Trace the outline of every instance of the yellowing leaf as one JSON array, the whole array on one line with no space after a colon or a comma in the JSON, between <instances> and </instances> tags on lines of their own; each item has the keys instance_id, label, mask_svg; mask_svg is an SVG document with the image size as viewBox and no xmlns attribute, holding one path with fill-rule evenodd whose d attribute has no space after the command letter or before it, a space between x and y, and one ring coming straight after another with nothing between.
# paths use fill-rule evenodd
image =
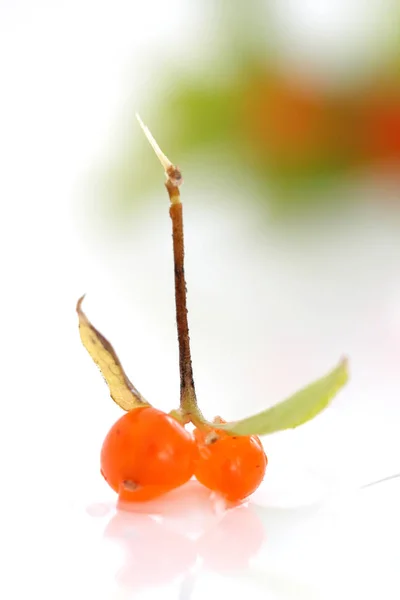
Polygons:
<instances>
[{"instance_id":1,"label":"yellowing leaf","mask_svg":"<svg viewBox=\"0 0 400 600\"><path fill-rule=\"evenodd\" d=\"M79 326L80 336L83 344L90 355L99 368L109 388L112 399L125 411L129 411L140 406L147 406L149 405L130 381L125 373L119 360L112 346L94 326L89 321L81 308L84 296L78 301L76 309L79 319Z\"/></svg>"},{"instance_id":2,"label":"yellowing leaf","mask_svg":"<svg viewBox=\"0 0 400 600\"><path fill-rule=\"evenodd\" d=\"M347 360L343 359L335 369L323 377L299 391L284 401L262 412L239 421L227 423L217 427L232 434L243 435L266 435L274 432L297 427L312 419L328 406L330 402L348 380Z\"/></svg>"}]
</instances>

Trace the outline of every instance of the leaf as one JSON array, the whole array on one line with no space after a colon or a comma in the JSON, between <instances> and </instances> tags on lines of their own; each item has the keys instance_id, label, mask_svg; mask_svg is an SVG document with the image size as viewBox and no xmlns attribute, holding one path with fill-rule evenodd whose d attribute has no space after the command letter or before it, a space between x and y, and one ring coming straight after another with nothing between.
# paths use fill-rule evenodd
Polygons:
<instances>
[{"instance_id":1,"label":"leaf","mask_svg":"<svg viewBox=\"0 0 400 600\"><path fill-rule=\"evenodd\" d=\"M347 360L343 359L335 369L323 377L304 388L285 400L266 410L242 420L221 425L219 429L238 435L266 435L274 432L297 427L312 419L328 406L333 398L348 380Z\"/></svg>"},{"instance_id":2,"label":"leaf","mask_svg":"<svg viewBox=\"0 0 400 600\"><path fill-rule=\"evenodd\" d=\"M149 406L149 404L132 384L125 373L121 364L112 346L108 341L89 321L81 308L84 296L78 300L76 309L79 319L79 326L80 336L83 344L90 355L99 368L109 388L111 397L123 410L129 411L140 406Z\"/></svg>"}]
</instances>

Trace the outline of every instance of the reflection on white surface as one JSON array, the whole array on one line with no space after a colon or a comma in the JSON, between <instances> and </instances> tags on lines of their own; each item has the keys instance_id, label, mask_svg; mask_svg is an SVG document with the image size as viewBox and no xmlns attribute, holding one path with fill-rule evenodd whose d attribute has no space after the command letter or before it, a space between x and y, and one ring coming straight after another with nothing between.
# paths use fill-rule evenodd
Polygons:
<instances>
[{"instance_id":1,"label":"reflection on white surface","mask_svg":"<svg viewBox=\"0 0 400 600\"><path fill-rule=\"evenodd\" d=\"M123 563L115 574L118 585L129 590L138 590L149 587L166 585L195 566L196 560L196 553L195 546L192 540L179 533L170 530L161 522L148 515L118 512L107 525L104 534L105 538L116 542L123 548L124 554Z\"/></svg>"},{"instance_id":2,"label":"reflection on white surface","mask_svg":"<svg viewBox=\"0 0 400 600\"><path fill-rule=\"evenodd\" d=\"M264 541L264 529L262 521L254 507L246 504L227 509L221 507L221 501L195 481L190 482L161 499L141 505L125 505L126 510L114 508L110 505L97 503L87 507L87 513L96 517L108 517L103 534L103 540L117 545L122 551L122 563L115 573L115 580L121 588L137 591L149 587L166 585L182 576L186 576L184 590L188 585L187 576L195 572L198 579L200 571L207 570L215 573L226 574L247 570L250 561L259 551Z\"/></svg>"},{"instance_id":3,"label":"reflection on white surface","mask_svg":"<svg viewBox=\"0 0 400 600\"><path fill-rule=\"evenodd\" d=\"M217 498L196 482L192 481L160 500L142 505L132 505L129 510L116 510L113 503L95 503L87 507L87 513L95 518L103 529L102 537L106 556L110 551L110 545L118 548L119 565L108 573L114 580L118 589L142 594L146 590L179 584L179 590L176 597L180 599L197 597L200 589L214 581L216 586L220 585L219 578L233 578L237 585L247 585L251 582L261 585L265 593L265 582L261 570L252 566L262 548L277 548L290 538L298 526L317 514L314 507L295 509L278 509L256 506L251 502L227 509L223 508ZM273 589L277 587L280 576L276 573L271 584Z\"/></svg>"},{"instance_id":4,"label":"reflection on white surface","mask_svg":"<svg viewBox=\"0 0 400 600\"><path fill-rule=\"evenodd\" d=\"M397 514L400 498L400 485L397 479L382 485L356 492L348 491L346 503L326 503L321 505L295 508L269 508L247 504L222 512L215 509L213 497L205 495L196 482L191 482L172 499L167 499L165 515L160 506L154 508L158 514L118 510L110 503L107 512L96 510L96 526L101 535L101 561L97 568L107 571L107 580L117 597L158 598L159 594L179 600L198 600L206 593L234 593L234 589L251 594L252 598L268 598L280 600L331 600L350 597L371 598L382 597L395 600L400 590L395 568L400 556L397 543L400 535L400 521ZM176 526L179 520L187 523L187 532ZM208 513L210 519L203 519L203 513ZM115 559L108 565L111 555Z\"/></svg>"}]
</instances>

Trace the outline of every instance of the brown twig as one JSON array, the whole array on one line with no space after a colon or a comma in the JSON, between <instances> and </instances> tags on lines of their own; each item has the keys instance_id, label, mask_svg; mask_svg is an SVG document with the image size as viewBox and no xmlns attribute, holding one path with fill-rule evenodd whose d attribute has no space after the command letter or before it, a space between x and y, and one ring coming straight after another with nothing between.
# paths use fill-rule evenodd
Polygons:
<instances>
[{"instance_id":1,"label":"brown twig","mask_svg":"<svg viewBox=\"0 0 400 600\"><path fill-rule=\"evenodd\" d=\"M191 356L187 304L187 292L184 267L184 242L183 219L183 208L180 199L179 188L171 183L171 179L167 179L166 186L171 201L170 210L170 215L172 222L175 288L176 318L178 335L179 351L180 383L181 407L185 407L189 398L191 402L195 402L196 398Z\"/></svg>"},{"instance_id":2,"label":"brown twig","mask_svg":"<svg viewBox=\"0 0 400 600\"><path fill-rule=\"evenodd\" d=\"M174 166L161 150L149 130L137 115L140 125L164 168L167 179L165 184L170 200L170 215L172 223L175 287L176 317L178 335L180 376L180 417L184 422L191 421L198 426L204 426L204 419L197 405L191 357L187 304L187 291L184 267L184 245L183 212L179 188L183 181L182 175L178 167Z\"/></svg>"}]
</instances>

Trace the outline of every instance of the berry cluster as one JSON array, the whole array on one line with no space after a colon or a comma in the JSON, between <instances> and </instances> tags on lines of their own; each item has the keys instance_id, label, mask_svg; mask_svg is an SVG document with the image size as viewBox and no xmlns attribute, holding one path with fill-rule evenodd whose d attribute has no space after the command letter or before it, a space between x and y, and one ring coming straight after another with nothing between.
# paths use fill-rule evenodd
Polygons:
<instances>
[{"instance_id":1,"label":"berry cluster","mask_svg":"<svg viewBox=\"0 0 400 600\"><path fill-rule=\"evenodd\" d=\"M248 497L260 484L264 476L267 464L267 459L259 438L255 436L231 436L218 429L195 429L193 435L173 417L153 407L147 406L137 408L123 415L111 428L104 441L101 453L101 472L108 483L119 495L120 500L132 502L149 500L159 496L187 482L193 475L209 489L219 493L229 501L236 502Z\"/></svg>"}]
</instances>

